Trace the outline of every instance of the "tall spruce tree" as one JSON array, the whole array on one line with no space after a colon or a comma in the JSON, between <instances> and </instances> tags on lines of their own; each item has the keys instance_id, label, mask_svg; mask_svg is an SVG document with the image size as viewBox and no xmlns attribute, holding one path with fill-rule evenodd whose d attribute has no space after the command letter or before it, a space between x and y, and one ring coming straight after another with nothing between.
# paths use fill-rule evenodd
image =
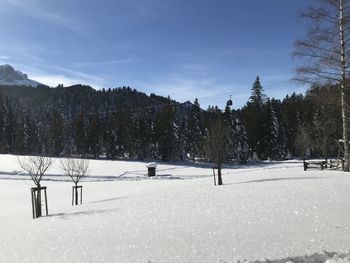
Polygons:
<instances>
[{"instance_id":1,"label":"tall spruce tree","mask_svg":"<svg viewBox=\"0 0 350 263\"><path fill-rule=\"evenodd\" d=\"M60 156L63 154L64 150L64 143L65 137L64 139L65 133L64 135L65 128L64 121L64 117L61 111L57 110L53 112L52 117L49 124L48 134L49 148L53 156Z\"/></svg>"},{"instance_id":2,"label":"tall spruce tree","mask_svg":"<svg viewBox=\"0 0 350 263\"><path fill-rule=\"evenodd\" d=\"M1 91L0 94L0 153L6 153L7 144L5 134L5 124L7 112L4 97Z\"/></svg>"},{"instance_id":3,"label":"tall spruce tree","mask_svg":"<svg viewBox=\"0 0 350 263\"><path fill-rule=\"evenodd\" d=\"M263 88L260 82L260 78L258 76L254 83L252 88L252 92L249 100L244 111L245 127L246 125L247 131L248 143L250 147L250 153L252 156L255 152L259 158L263 158L264 145L263 147L265 134L264 133L265 106L266 102L266 96L263 91Z\"/></svg>"},{"instance_id":4,"label":"tall spruce tree","mask_svg":"<svg viewBox=\"0 0 350 263\"><path fill-rule=\"evenodd\" d=\"M74 134L75 152L80 156L85 156L87 151L86 150L86 143L87 137L86 130L85 117L83 113L81 113L77 115L74 122Z\"/></svg>"},{"instance_id":5,"label":"tall spruce tree","mask_svg":"<svg viewBox=\"0 0 350 263\"><path fill-rule=\"evenodd\" d=\"M166 103L162 110L158 119L157 131L157 135L159 146L159 152L160 156L163 161L178 159L180 150L178 146L179 140L179 130L178 125L176 122L176 110L172 100L168 98Z\"/></svg>"},{"instance_id":6,"label":"tall spruce tree","mask_svg":"<svg viewBox=\"0 0 350 263\"><path fill-rule=\"evenodd\" d=\"M116 158L118 155L118 139L116 123L116 119L115 114L110 114L112 115L107 115L107 117L105 123L105 130L103 138L104 140L104 147L106 155L107 158L112 159Z\"/></svg>"},{"instance_id":7,"label":"tall spruce tree","mask_svg":"<svg viewBox=\"0 0 350 263\"><path fill-rule=\"evenodd\" d=\"M233 139L234 159L240 163L245 163L249 158L249 147L248 143L246 130L245 128L240 121L238 116L234 116L234 123L233 127L234 127L233 135L234 141Z\"/></svg>"},{"instance_id":8,"label":"tall spruce tree","mask_svg":"<svg viewBox=\"0 0 350 263\"><path fill-rule=\"evenodd\" d=\"M88 146L87 152L90 156L94 158L98 158L101 153L101 141L100 122L101 122L98 114L96 113L90 117L88 128L87 131L87 148Z\"/></svg>"},{"instance_id":9,"label":"tall spruce tree","mask_svg":"<svg viewBox=\"0 0 350 263\"><path fill-rule=\"evenodd\" d=\"M275 160L280 159L281 153L278 151L280 151L280 147L278 146L279 128L279 124L274 110L272 107L270 100L268 100L267 103L266 108L266 112L264 124L264 139L262 142L262 146L263 150L262 155L262 159L270 159Z\"/></svg>"},{"instance_id":10,"label":"tall spruce tree","mask_svg":"<svg viewBox=\"0 0 350 263\"><path fill-rule=\"evenodd\" d=\"M4 120L4 138L6 142L6 153L16 153L15 150L15 134L17 122L15 112L13 107L9 98L6 98L5 101L6 112Z\"/></svg>"},{"instance_id":11,"label":"tall spruce tree","mask_svg":"<svg viewBox=\"0 0 350 263\"><path fill-rule=\"evenodd\" d=\"M201 151L202 143L203 145L202 138L202 130L201 115L201 111L199 103L197 98L196 98L192 106L189 117L186 124L185 141L185 145L186 151L189 155L190 159L194 162L196 157L198 157Z\"/></svg>"}]
</instances>

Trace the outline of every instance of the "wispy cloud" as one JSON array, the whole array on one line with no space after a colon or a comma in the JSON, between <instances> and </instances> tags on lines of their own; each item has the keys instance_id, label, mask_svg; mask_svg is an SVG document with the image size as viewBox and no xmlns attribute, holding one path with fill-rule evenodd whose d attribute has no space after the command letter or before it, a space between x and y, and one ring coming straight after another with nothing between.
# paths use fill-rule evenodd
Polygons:
<instances>
[{"instance_id":1,"label":"wispy cloud","mask_svg":"<svg viewBox=\"0 0 350 263\"><path fill-rule=\"evenodd\" d=\"M108 61L92 61L78 62L74 63L74 66L79 67L86 67L105 66L122 64L128 64L137 61L136 57L128 57L130 58L112 60Z\"/></svg>"},{"instance_id":2,"label":"wispy cloud","mask_svg":"<svg viewBox=\"0 0 350 263\"><path fill-rule=\"evenodd\" d=\"M0 55L0 60L8 60L9 58L9 57L4 55Z\"/></svg>"},{"instance_id":3,"label":"wispy cloud","mask_svg":"<svg viewBox=\"0 0 350 263\"><path fill-rule=\"evenodd\" d=\"M134 2L133 1L132 5L139 14L145 17L152 18L159 18L161 17L157 11L156 13L154 2L150 1L143 0L139 0Z\"/></svg>"},{"instance_id":4,"label":"wispy cloud","mask_svg":"<svg viewBox=\"0 0 350 263\"><path fill-rule=\"evenodd\" d=\"M4 9L7 7L7 10L13 10L15 15L27 16L44 22L55 26L60 27L67 29L76 33L85 34L84 25L66 14L61 14L56 11L51 10L46 7L43 3L48 3L46 2L40 2L40 0L25 0L27 1L19 0L2 0L1 4Z\"/></svg>"},{"instance_id":5,"label":"wispy cloud","mask_svg":"<svg viewBox=\"0 0 350 263\"><path fill-rule=\"evenodd\" d=\"M136 88L139 89L144 90L150 93L155 93L164 96L168 96L180 102L191 101L193 102L195 98L198 98L203 108L205 108L209 105L216 105L223 106L229 96L229 89L236 85L230 84L220 84L215 78L209 77L190 77L180 74L173 74L161 77L153 77L148 81L136 83Z\"/></svg>"},{"instance_id":6,"label":"wispy cloud","mask_svg":"<svg viewBox=\"0 0 350 263\"><path fill-rule=\"evenodd\" d=\"M15 68L25 72L30 78L40 82L43 84L53 87L57 86L58 84L62 84L66 86L77 84L82 84L89 85L97 89L106 88L107 84L105 80L108 77L102 77L71 69L60 66L50 65L46 65L42 64L38 66L33 66L23 65L21 68L21 65L15 65Z\"/></svg>"}]
</instances>

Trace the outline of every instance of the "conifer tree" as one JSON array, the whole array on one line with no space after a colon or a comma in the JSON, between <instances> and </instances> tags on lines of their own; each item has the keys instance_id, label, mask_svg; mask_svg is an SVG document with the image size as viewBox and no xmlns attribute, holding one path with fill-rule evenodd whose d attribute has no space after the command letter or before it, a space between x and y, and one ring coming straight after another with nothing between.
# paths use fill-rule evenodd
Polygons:
<instances>
[{"instance_id":1,"label":"conifer tree","mask_svg":"<svg viewBox=\"0 0 350 263\"><path fill-rule=\"evenodd\" d=\"M7 148L6 146L7 144L5 134L5 124L7 111L6 109L5 100L3 95L1 91L0 94L0 153L5 153Z\"/></svg>"},{"instance_id":2,"label":"conifer tree","mask_svg":"<svg viewBox=\"0 0 350 263\"><path fill-rule=\"evenodd\" d=\"M234 159L240 163L245 163L249 158L249 146L247 140L247 134L245 129L238 117L234 117L234 134L233 136L234 140L233 144L234 152Z\"/></svg>"},{"instance_id":3,"label":"conifer tree","mask_svg":"<svg viewBox=\"0 0 350 263\"><path fill-rule=\"evenodd\" d=\"M94 158L98 158L101 153L101 149L100 126L100 119L97 113L96 113L90 118L89 125L87 131L87 140L88 154Z\"/></svg>"},{"instance_id":4,"label":"conifer tree","mask_svg":"<svg viewBox=\"0 0 350 263\"><path fill-rule=\"evenodd\" d=\"M150 114L149 110L145 109L143 109L140 113L136 123L135 128L136 156L139 159L143 160L148 158L152 158L154 153L153 145L152 140L153 142L153 121L150 115Z\"/></svg>"},{"instance_id":5,"label":"conifer tree","mask_svg":"<svg viewBox=\"0 0 350 263\"><path fill-rule=\"evenodd\" d=\"M262 159L271 159L273 160L280 159L279 146L278 147L279 126L278 121L274 109L272 108L270 100L268 100L266 107L266 116L264 128L264 139L262 143L263 152L262 153Z\"/></svg>"},{"instance_id":6,"label":"conifer tree","mask_svg":"<svg viewBox=\"0 0 350 263\"><path fill-rule=\"evenodd\" d=\"M6 141L6 153L15 153L15 137L16 123L17 125L15 113L10 101L7 97L5 103L6 111L4 123L4 137Z\"/></svg>"},{"instance_id":7,"label":"conifer tree","mask_svg":"<svg viewBox=\"0 0 350 263\"><path fill-rule=\"evenodd\" d=\"M104 138L104 146L106 153L107 158L112 159L118 156L118 140L116 122L115 114L111 115L108 115L106 119L106 124Z\"/></svg>"},{"instance_id":8,"label":"conifer tree","mask_svg":"<svg viewBox=\"0 0 350 263\"><path fill-rule=\"evenodd\" d=\"M245 126L247 130L248 143L250 147L251 154L252 156L255 152L259 158L263 158L264 145L263 145L265 136L264 131L265 108L266 96L263 91L262 85L261 85L259 76L257 77L253 85L251 95L249 101L246 106L244 113Z\"/></svg>"},{"instance_id":9,"label":"conifer tree","mask_svg":"<svg viewBox=\"0 0 350 263\"><path fill-rule=\"evenodd\" d=\"M179 149L178 145L179 141L179 129L176 120L175 115L176 111L172 101L171 101L169 97L166 103L161 112L158 120L157 135L159 146L159 153L162 160L165 161L172 160L178 158L179 153Z\"/></svg>"},{"instance_id":10,"label":"conifer tree","mask_svg":"<svg viewBox=\"0 0 350 263\"><path fill-rule=\"evenodd\" d=\"M186 150L193 162L194 162L196 157L200 154L200 149L202 145L202 130L201 125L202 127L201 118L201 111L199 103L197 98L196 98L193 105L192 106L189 117L186 124L185 140Z\"/></svg>"},{"instance_id":11,"label":"conifer tree","mask_svg":"<svg viewBox=\"0 0 350 263\"><path fill-rule=\"evenodd\" d=\"M78 155L83 156L86 154L86 133L85 118L83 113L80 113L76 118L74 124L74 136L75 150Z\"/></svg>"},{"instance_id":12,"label":"conifer tree","mask_svg":"<svg viewBox=\"0 0 350 263\"><path fill-rule=\"evenodd\" d=\"M51 120L49 124L48 135L48 141L50 152L55 156L61 156L64 150L64 139L65 141L64 135L65 127L63 114L58 110L57 110L53 112Z\"/></svg>"}]
</instances>

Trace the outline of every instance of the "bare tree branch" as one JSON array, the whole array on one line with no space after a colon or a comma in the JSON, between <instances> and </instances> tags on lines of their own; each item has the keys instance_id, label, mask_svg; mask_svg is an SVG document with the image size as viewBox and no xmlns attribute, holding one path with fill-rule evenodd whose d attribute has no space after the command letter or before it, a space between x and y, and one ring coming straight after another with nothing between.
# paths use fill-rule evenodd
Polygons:
<instances>
[{"instance_id":1,"label":"bare tree branch","mask_svg":"<svg viewBox=\"0 0 350 263\"><path fill-rule=\"evenodd\" d=\"M66 176L69 176L76 185L78 184L81 179L87 176L88 176L89 170L89 160L85 159L84 159L65 158L67 159L61 159L61 168Z\"/></svg>"},{"instance_id":2,"label":"bare tree branch","mask_svg":"<svg viewBox=\"0 0 350 263\"><path fill-rule=\"evenodd\" d=\"M17 159L18 163L21 167L24 170L29 173L30 176L34 183L39 187L40 187L40 183L44 174L48 170L52 163L52 159L50 157L40 156L25 156L19 157L18 155Z\"/></svg>"}]
</instances>

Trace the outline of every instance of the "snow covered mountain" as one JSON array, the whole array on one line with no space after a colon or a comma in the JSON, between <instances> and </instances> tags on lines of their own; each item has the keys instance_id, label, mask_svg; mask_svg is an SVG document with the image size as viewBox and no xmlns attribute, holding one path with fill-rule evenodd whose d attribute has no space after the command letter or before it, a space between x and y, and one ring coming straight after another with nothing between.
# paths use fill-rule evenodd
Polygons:
<instances>
[{"instance_id":1,"label":"snow covered mountain","mask_svg":"<svg viewBox=\"0 0 350 263\"><path fill-rule=\"evenodd\" d=\"M10 65L6 64L0 66L0 85L8 85L25 86L29 86L36 87L42 83L29 79L27 75L18 70L16 70Z\"/></svg>"}]
</instances>

